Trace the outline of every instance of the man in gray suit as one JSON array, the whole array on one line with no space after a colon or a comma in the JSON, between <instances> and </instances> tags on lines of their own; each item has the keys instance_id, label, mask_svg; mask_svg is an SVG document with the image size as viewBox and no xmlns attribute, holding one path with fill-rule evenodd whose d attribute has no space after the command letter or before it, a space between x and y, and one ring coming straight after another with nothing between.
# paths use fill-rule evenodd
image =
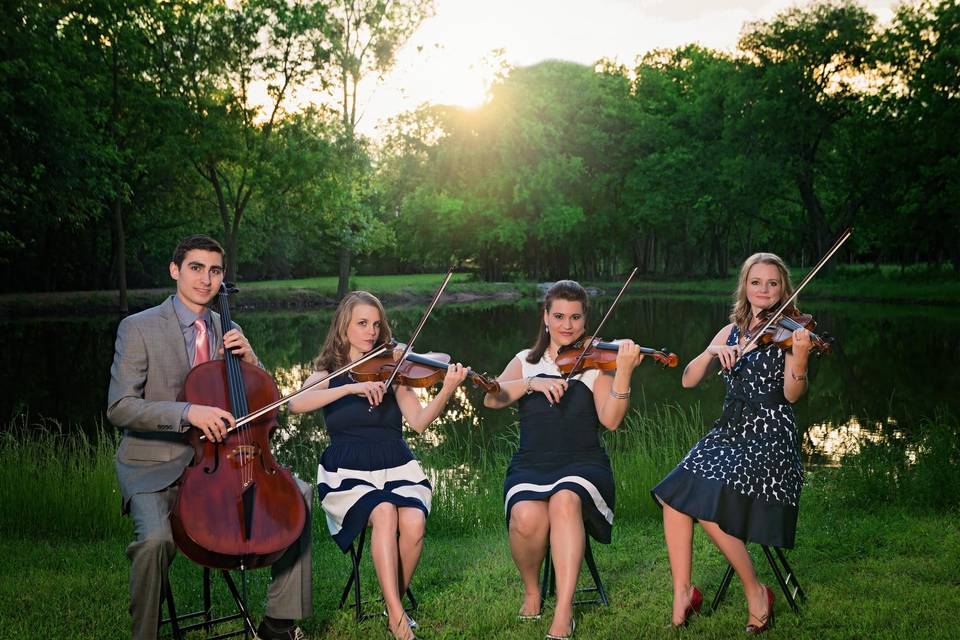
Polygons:
<instances>
[{"instance_id":1,"label":"man in gray suit","mask_svg":"<svg viewBox=\"0 0 960 640\"><path fill-rule=\"evenodd\" d=\"M175 552L169 517L177 497L177 481L191 460L193 451L185 442L183 433L195 425L211 440L221 442L236 419L220 408L176 401L191 366L221 356L225 347L243 360L259 366L259 359L237 325L222 336L218 315L206 307L219 291L224 273L222 247L209 236L195 235L180 241L168 269L176 284L176 294L157 306L123 319L118 328L108 396L107 418L124 432L115 460L124 513L132 515L136 537L126 550L131 563L130 588L133 639L156 639L162 587ZM266 614L255 636L263 640L301 640L305 637L295 621L311 615L312 603L310 546L312 486L297 480L309 510L303 534L272 567L272 579L267 596Z\"/></svg>"}]
</instances>

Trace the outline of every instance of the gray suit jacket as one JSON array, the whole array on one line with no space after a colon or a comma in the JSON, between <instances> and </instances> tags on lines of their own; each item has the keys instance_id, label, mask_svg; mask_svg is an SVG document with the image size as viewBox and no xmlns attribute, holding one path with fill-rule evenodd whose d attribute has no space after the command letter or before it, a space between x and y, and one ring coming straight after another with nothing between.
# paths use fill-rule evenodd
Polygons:
<instances>
[{"instance_id":1,"label":"gray suit jacket","mask_svg":"<svg viewBox=\"0 0 960 640\"><path fill-rule=\"evenodd\" d=\"M116 469L125 512L132 495L159 491L174 483L191 460L193 451L184 441L183 432L190 428L180 426L186 402L176 401L191 366L171 295L163 304L124 318L118 327L108 395L107 418L117 427L125 429L116 457ZM222 332L218 313L211 312L217 351L222 345Z\"/></svg>"}]
</instances>

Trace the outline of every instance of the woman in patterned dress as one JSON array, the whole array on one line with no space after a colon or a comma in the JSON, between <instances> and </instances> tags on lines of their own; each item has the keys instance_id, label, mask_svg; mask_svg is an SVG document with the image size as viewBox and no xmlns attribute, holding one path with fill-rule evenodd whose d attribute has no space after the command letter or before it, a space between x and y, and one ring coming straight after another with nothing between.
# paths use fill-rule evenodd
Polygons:
<instances>
[{"instance_id":1,"label":"woman in patterned dress","mask_svg":"<svg viewBox=\"0 0 960 640\"><path fill-rule=\"evenodd\" d=\"M614 431L627 412L631 372L642 360L638 346L628 339L619 343L616 372L587 371L564 382L555 361L559 350L584 336L588 293L578 283L565 279L554 284L545 295L542 323L533 347L516 354L499 377L501 392L484 396L486 407L501 408L519 401L520 444L508 468L504 486L505 512L512 556L521 574L525 597L519 613L519 620L539 620L542 605L537 578L549 543L556 577L556 607L547 638L569 638L574 631L573 597L588 534L601 543L610 543L614 504L614 481L609 461L599 439L600 425Z\"/></svg>"},{"instance_id":2,"label":"woman in patterned dress","mask_svg":"<svg viewBox=\"0 0 960 640\"><path fill-rule=\"evenodd\" d=\"M727 389L722 414L710 432L693 447L681 463L652 490L653 497L663 508L664 529L674 588L672 620L675 625L686 624L693 612L700 609L703 595L691 583L693 523L697 520L736 571L744 587L749 611L747 633L759 633L769 629L773 614L773 591L758 581L744 542L748 541L785 548L793 546L803 474L792 406L807 389L807 367L811 341L807 329L794 331L792 350L783 350L772 343L741 353L743 347L764 323L757 316L761 311L776 306L794 292L785 263L772 253L758 253L748 257L741 269L729 324L719 330L705 350L688 364L681 379L685 389L697 386L714 368L715 361L721 365Z\"/></svg>"},{"instance_id":3,"label":"woman in patterned dress","mask_svg":"<svg viewBox=\"0 0 960 640\"><path fill-rule=\"evenodd\" d=\"M438 394L424 407L410 388L395 384L391 394L383 382L355 382L348 373L318 385L289 403L291 412L300 413L323 408L325 423L331 442L322 455L318 471L318 498L326 513L330 533L344 552L366 525L372 527L370 549L386 607L389 631L397 638L411 639L416 623L405 614L401 601L419 560L432 496L432 486L402 437L402 420L420 434L441 412L458 386L466 378L466 369L458 363L450 366ZM305 386L367 353L392 337L381 301L365 291L354 291L341 300L321 351L314 364L317 371L304 382Z\"/></svg>"}]
</instances>

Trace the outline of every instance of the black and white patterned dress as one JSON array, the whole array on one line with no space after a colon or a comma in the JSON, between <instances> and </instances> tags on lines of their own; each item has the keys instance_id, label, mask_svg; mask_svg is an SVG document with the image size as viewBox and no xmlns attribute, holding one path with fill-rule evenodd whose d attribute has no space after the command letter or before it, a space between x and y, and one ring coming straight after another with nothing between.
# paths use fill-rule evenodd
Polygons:
<instances>
[{"instance_id":1,"label":"black and white patterned dress","mask_svg":"<svg viewBox=\"0 0 960 640\"><path fill-rule=\"evenodd\" d=\"M600 442L600 426L593 394L593 387L599 371L591 370L569 379L568 388L558 405L551 406L543 393L533 393L522 396L518 403L520 431L519 447L508 467L504 485L505 516L508 528L513 505L525 500L545 500L560 490L571 490L580 497L585 531L601 543L610 543L615 501L615 485L609 459ZM528 349L516 355L523 366L522 376L561 378L560 371L547 354L536 364L527 363Z\"/></svg>"},{"instance_id":2,"label":"black and white patterned dress","mask_svg":"<svg viewBox=\"0 0 960 640\"><path fill-rule=\"evenodd\" d=\"M323 407L325 424L331 439L320 460L317 483L319 500L326 514L329 531L340 548L345 552L367 524L371 512L379 503L388 502L398 506L418 508L428 516L432 500L432 487L423 470L402 437L402 415L394 393L388 392L381 403L371 411L368 400L363 396L347 395ZM352 383L348 373L331 380L330 389Z\"/></svg>"},{"instance_id":3,"label":"black and white patterned dress","mask_svg":"<svg viewBox=\"0 0 960 640\"><path fill-rule=\"evenodd\" d=\"M677 467L652 490L653 498L697 519L717 523L723 531L742 540L791 549L794 543L800 493L803 479L793 408L783 395L785 355L781 349L771 344L750 351L735 364L732 374L724 374L727 390L722 414L708 434L695 445ZM741 332L735 324L726 342L730 346L737 344Z\"/></svg>"}]
</instances>

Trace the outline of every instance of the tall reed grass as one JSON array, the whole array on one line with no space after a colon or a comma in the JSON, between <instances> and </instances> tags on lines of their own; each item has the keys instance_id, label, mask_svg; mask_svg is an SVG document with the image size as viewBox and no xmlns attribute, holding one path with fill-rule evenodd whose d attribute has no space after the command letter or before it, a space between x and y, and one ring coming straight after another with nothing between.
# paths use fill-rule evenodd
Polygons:
<instances>
[{"instance_id":1,"label":"tall reed grass","mask_svg":"<svg viewBox=\"0 0 960 640\"><path fill-rule=\"evenodd\" d=\"M895 504L914 509L928 509L947 510L960 507L960 423L957 418L944 410L940 410L931 418L923 418L918 427L909 431L909 437L904 435L875 442L864 441L857 452L843 457L838 474L837 495L847 505L869 508L881 503Z\"/></svg>"},{"instance_id":2,"label":"tall reed grass","mask_svg":"<svg viewBox=\"0 0 960 640\"><path fill-rule=\"evenodd\" d=\"M7 430L0 434L0 534L11 537L97 539L131 531L130 523L120 513L121 499L115 475L113 458L119 438L99 424L91 437L79 429L71 429L49 419L31 423L28 416L22 415L15 418Z\"/></svg>"},{"instance_id":3,"label":"tall reed grass","mask_svg":"<svg viewBox=\"0 0 960 640\"><path fill-rule=\"evenodd\" d=\"M131 523L120 515L120 498L113 462L120 435L99 424L88 437L81 429L71 430L49 421L31 425L22 415L0 437L0 535L13 537L98 539L131 536ZM472 530L504 527L502 493L503 477L518 440L517 427L494 436L468 424L447 424L435 441L413 438L411 443L434 485L434 503L429 524L431 531L456 535ZM659 513L649 496L649 489L675 465L704 431L698 410L684 411L676 407L660 406L630 413L619 430L603 435L617 482L617 517L648 517ZM323 444L308 434L286 440L279 449L277 456L303 479L312 481ZM316 534L326 533L322 515L314 518Z\"/></svg>"}]
</instances>

